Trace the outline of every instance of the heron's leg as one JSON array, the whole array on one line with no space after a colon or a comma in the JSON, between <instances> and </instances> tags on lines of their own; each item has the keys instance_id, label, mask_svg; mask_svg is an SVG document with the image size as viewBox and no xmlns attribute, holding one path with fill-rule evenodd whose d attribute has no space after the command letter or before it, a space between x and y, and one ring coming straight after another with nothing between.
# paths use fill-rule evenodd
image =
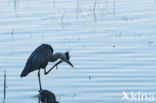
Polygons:
<instances>
[{"instance_id":1,"label":"heron's leg","mask_svg":"<svg viewBox=\"0 0 156 103\"><path fill-rule=\"evenodd\" d=\"M40 68L38 72L38 78L39 80L40 92L42 89L40 77Z\"/></svg>"},{"instance_id":2,"label":"heron's leg","mask_svg":"<svg viewBox=\"0 0 156 103\"><path fill-rule=\"evenodd\" d=\"M44 68L44 74L47 75L54 67L63 62L61 59L60 61L59 61L52 67L50 67L52 68L47 71L46 72L46 68Z\"/></svg>"}]
</instances>

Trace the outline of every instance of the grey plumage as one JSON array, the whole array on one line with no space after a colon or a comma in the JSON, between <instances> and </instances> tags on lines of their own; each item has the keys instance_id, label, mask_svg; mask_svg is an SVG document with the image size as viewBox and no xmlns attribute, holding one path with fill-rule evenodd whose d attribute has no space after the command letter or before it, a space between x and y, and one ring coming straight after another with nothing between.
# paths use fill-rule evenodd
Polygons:
<instances>
[{"instance_id":1,"label":"grey plumage","mask_svg":"<svg viewBox=\"0 0 156 103\"><path fill-rule=\"evenodd\" d=\"M45 68L47 65L50 59L52 58L53 54L53 49L50 45L46 44L42 44L42 45L36 48L33 52L28 59L23 71L22 72L20 76L23 77L27 76L30 72L43 68Z\"/></svg>"},{"instance_id":2,"label":"grey plumage","mask_svg":"<svg viewBox=\"0 0 156 103\"><path fill-rule=\"evenodd\" d=\"M30 72L32 72L36 70L38 70L38 76L40 88L40 90L42 90L40 76L40 69L44 69L44 74L46 75L56 66L63 62L65 62L71 66L73 67L72 63L68 60L70 59L69 52L61 53L57 53L53 54L53 49L50 45L46 44L43 44L41 45L34 50L28 59L24 68L20 76L23 77L27 76ZM46 67L49 61L50 62L54 62L58 60L58 59L62 59L59 61L52 67L47 71L46 72Z\"/></svg>"}]
</instances>

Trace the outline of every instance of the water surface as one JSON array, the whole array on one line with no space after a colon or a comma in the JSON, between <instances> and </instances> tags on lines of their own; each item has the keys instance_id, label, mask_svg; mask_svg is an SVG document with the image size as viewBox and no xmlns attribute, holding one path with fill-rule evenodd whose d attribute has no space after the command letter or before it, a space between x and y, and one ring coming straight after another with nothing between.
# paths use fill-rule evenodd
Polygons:
<instances>
[{"instance_id":1,"label":"water surface","mask_svg":"<svg viewBox=\"0 0 156 103\"><path fill-rule=\"evenodd\" d=\"M76 67L72 69L71 67L64 63L59 66L57 70L55 68L49 75L45 76L42 70L41 74L43 89L47 89L55 93L57 100L61 103L128 103L133 101L121 101L123 91L128 92L134 91L135 92L150 92L156 96L156 52L156 33L155 29L156 25L156 0L115 0L97 0L96 5L95 4L95 0L30 0L0 0L0 82L0 101L3 102L3 80L4 70L6 70L7 76L7 86L6 103L38 103L38 98L35 97L38 93L39 88L37 75L37 71L30 74L25 78L20 78L20 74L23 69L28 57L36 47L43 43L51 44L55 52L64 52L69 49L71 56L71 61L74 65ZM54 63L49 63L47 68L48 70ZM143 103L149 101L140 101Z\"/></svg>"}]
</instances>

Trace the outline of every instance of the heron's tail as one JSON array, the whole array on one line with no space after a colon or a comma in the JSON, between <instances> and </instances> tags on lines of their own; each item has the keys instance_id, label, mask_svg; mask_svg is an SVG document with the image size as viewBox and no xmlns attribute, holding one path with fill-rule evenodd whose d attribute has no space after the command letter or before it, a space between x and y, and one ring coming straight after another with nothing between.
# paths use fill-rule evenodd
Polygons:
<instances>
[{"instance_id":1,"label":"heron's tail","mask_svg":"<svg viewBox=\"0 0 156 103\"><path fill-rule=\"evenodd\" d=\"M25 67L20 76L20 77L24 77L28 75L29 72L28 71Z\"/></svg>"}]
</instances>

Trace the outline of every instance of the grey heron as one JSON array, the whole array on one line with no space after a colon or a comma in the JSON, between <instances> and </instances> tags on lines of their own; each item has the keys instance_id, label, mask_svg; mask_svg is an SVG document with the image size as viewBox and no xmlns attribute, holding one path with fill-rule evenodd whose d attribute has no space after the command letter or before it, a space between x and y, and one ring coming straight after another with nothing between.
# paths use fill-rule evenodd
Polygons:
<instances>
[{"instance_id":1,"label":"grey heron","mask_svg":"<svg viewBox=\"0 0 156 103\"><path fill-rule=\"evenodd\" d=\"M47 44L43 44L41 45L35 49L29 57L23 70L20 76L23 77L27 76L30 73L36 70L38 70L38 77L40 89L41 91L42 89L40 77L40 69L44 69L44 74L47 75L54 67L63 62L65 62L71 66L74 67L70 61L69 60L70 58L69 53L68 51L64 53L54 53L53 55L53 49L51 45ZM46 67L49 61L50 62L54 62L58 60L59 59L61 60L57 62L52 68L47 71L46 72Z\"/></svg>"}]
</instances>

